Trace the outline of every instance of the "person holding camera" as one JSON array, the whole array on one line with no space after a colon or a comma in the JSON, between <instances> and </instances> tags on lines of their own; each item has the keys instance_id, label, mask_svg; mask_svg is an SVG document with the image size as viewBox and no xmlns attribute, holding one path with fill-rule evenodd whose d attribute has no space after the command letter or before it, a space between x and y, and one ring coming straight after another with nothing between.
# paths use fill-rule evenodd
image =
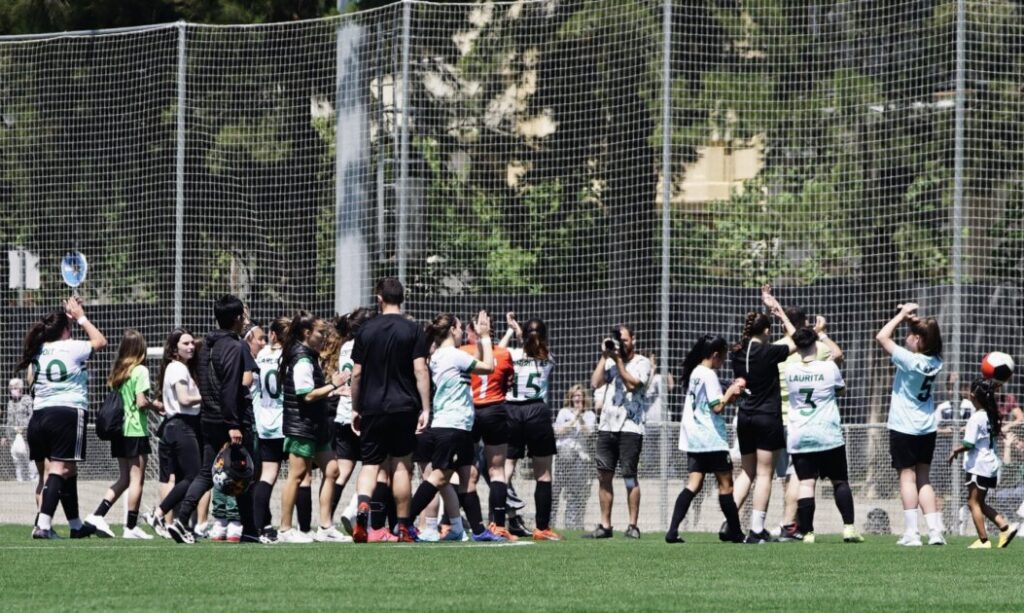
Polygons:
<instances>
[{"instance_id":1,"label":"person holding camera","mask_svg":"<svg viewBox=\"0 0 1024 613\"><path fill-rule=\"evenodd\" d=\"M635 352L635 335L629 326L620 323L609 337L601 342L601 355L592 374L591 385L596 389L607 384L598 430L596 461L598 471L601 524L585 538L612 538L611 515L614 495L612 485L616 467L620 465L627 492L630 522L625 532L627 538L641 538L637 525L641 495L637 477L639 460L643 445L644 425L648 404L646 392L652 373L652 367L649 359Z\"/></svg>"}]
</instances>

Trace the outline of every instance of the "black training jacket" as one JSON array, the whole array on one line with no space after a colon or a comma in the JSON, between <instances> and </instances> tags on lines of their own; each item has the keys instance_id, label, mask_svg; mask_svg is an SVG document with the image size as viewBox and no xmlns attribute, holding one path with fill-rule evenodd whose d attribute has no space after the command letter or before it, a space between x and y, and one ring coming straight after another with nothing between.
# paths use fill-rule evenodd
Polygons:
<instances>
[{"instance_id":1,"label":"black training jacket","mask_svg":"<svg viewBox=\"0 0 1024 613\"><path fill-rule=\"evenodd\" d=\"M243 353L249 350L233 331L217 329L207 335L197 355L197 374L199 390L202 398L201 411L201 419L204 424L222 425L230 429L242 429L251 425L247 416L243 375L245 370Z\"/></svg>"}]
</instances>

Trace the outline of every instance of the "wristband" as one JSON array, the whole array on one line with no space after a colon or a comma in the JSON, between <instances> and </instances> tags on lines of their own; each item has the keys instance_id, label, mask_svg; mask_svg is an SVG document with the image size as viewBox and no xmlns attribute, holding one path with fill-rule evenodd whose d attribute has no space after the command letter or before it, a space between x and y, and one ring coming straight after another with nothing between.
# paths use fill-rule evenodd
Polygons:
<instances>
[{"instance_id":1,"label":"wristband","mask_svg":"<svg viewBox=\"0 0 1024 613\"><path fill-rule=\"evenodd\" d=\"M78 318L77 319L76 321L79 326L84 326L88 321L87 316L83 315Z\"/></svg>"},{"instance_id":2,"label":"wristband","mask_svg":"<svg viewBox=\"0 0 1024 613\"><path fill-rule=\"evenodd\" d=\"M337 390L340 386L333 384L333 382L330 382L329 384L332 390L333 391Z\"/></svg>"}]
</instances>

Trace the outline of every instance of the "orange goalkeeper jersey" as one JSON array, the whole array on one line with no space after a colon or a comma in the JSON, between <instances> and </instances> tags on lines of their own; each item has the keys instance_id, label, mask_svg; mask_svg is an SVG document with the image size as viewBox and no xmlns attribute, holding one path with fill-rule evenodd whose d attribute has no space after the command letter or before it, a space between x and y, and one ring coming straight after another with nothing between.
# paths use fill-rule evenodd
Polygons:
<instances>
[{"instance_id":1,"label":"orange goalkeeper jersey","mask_svg":"<svg viewBox=\"0 0 1024 613\"><path fill-rule=\"evenodd\" d=\"M505 401L509 383L514 371L510 352L505 348L493 346L493 354L496 366L493 373L486 375L471 374L471 388L473 396L474 406L485 406ZM477 356L477 348L475 344L468 344L459 348L463 351L473 356Z\"/></svg>"}]
</instances>

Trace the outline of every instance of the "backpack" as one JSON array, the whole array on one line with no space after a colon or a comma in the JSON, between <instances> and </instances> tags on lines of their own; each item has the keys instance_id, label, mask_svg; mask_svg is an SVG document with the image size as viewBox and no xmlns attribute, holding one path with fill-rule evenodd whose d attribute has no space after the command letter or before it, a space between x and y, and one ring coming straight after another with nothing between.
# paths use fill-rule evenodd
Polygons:
<instances>
[{"instance_id":1,"label":"backpack","mask_svg":"<svg viewBox=\"0 0 1024 613\"><path fill-rule=\"evenodd\" d=\"M98 438L102 440L108 441L123 433L125 408L119 389L112 389L108 393L96 416L95 427Z\"/></svg>"}]
</instances>

